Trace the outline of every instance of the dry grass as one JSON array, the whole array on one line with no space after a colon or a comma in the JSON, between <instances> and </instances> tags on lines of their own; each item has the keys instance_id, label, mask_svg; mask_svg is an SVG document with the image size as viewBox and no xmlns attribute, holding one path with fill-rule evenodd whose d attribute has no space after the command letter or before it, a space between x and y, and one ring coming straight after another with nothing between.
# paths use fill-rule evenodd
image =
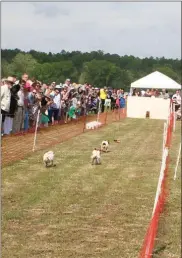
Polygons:
<instances>
[{"instance_id":1,"label":"dry grass","mask_svg":"<svg viewBox=\"0 0 182 258\"><path fill-rule=\"evenodd\" d=\"M3 212L2 235L2 258L30 258L34 257L63 258L73 257L78 258L137 258L151 216L160 167L162 141L163 121L136 119L125 119L124 121L112 124L95 132L90 132L67 141L54 147L53 150L56 154L56 167L48 169L44 168L42 162L43 151L37 152L28 158L3 168L2 202ZM102 155L102 166L91 166L90 157L92 149L100 144L103 139L111 140L110 152ZM179 203L179 188L170 196L175 200L169 200L169 206L171 202L173 211L179 218L179 207L176 211L174 203ZM180 242L176 233L175 240L171 246L173 252L176 246L174 242ZM119 138L121 143L113 143L114 138ZM174 141L174 150L178 147ZM179 185L177 181L171 184ZM178 257L176 256L162 256L166 257ZM180 134L178 129L176 135ZM174 231L178 230L175 226Z\"/></svg>"}]
</instances>

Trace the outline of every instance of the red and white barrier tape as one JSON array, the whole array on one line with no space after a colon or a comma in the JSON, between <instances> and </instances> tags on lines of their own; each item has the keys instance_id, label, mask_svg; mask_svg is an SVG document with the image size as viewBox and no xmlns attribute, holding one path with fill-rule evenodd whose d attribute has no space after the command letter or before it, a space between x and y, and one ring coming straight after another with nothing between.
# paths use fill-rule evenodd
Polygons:
<instances>
[{"instance_id":1,"label":"red and white barrier tape","mask_svg":"<svg viewBox=\"0 0 182 258\"><path fill-rule=\"evenodd\" d=\"M174 127L174 121L175 117L174 110L171 102L169 109L169 116L166 124L165 122L164 125L163 140L162 159L161 168L159 176L158 184L155 198L153 211L151 220L149 225L139 257L142 258L151 258L154 246L155 239L157 234L158 224L161 212L163 211L163 209L167 193L165 183L166 185L166 178L168 170L169 158L169 150L171 143L172 132L175 128Z\"/></svg>"}]
</instances>

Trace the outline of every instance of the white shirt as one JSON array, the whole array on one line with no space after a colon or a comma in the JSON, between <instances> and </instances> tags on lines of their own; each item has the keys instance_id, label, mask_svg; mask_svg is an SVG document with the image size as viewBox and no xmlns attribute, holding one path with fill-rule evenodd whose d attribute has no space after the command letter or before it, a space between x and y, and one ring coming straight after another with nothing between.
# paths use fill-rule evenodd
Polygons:
<instances>
[{"instance_id":1,"label":"white shirt","mask_svg":"<svg viewBox=\"0 0 182 258\"><path fill-rule=\"evenodd\" d=\"M181 98L180 94L174 94L172 97L173 100L176 96L176 101L180 106L181 104Z\"/></svg>"},{"instance_id":2,"label":"white shirt","mask_svg":"<svg viewBox=\"0 0 182 258\"><path fill-rule=\"evenodd\" d=\"M23 107L24 105L24 100L25 98L23 90L20 89L17 94L19 98L17 102L17 103L19 107Z\"/></svg>"},{"instance_id":3,"label":"white shirt","mask_svg":"<svg viewBox=\"0 0 182 258\"><path fill-rule=\"evenodd\" d=\"M7 86L9 85L4 84L6 85L4 85L0 87L1 91L1 109L7 112L9 112L10 106L11 96L11 92L9 87Z\"/></svg>"},{"instance_id":4,"label":"white shirt","mask_svg":"<svg viewBox=\"0 0 182 258\"><path fill-rule=\"evenodd\" d=\"M78 103L76 98L74 97L72 100L72 105L76 108L77 107L77 103Z\"/></svg>"},{"instance_id":5,"label":"white shirt","mask_svg":"<svg viewBox=\"0 0 182 258\"><path fill-rule=\"evenodd\" d=\"M61 108L61 99L60 94L56 95L55 95L53 99L53 101L54 103L50 106L57 109L59 109Z\"/></svg>"},{"instance_id":6,"label":"white shirt","mask_svg":"<svg viewBox=\"0 0 182 258\"><path fill-rule=\"evenodd\" d=\"M145 94L145 91L143 89L141 92L142 98Z\"/></svg>"}]
</instances>

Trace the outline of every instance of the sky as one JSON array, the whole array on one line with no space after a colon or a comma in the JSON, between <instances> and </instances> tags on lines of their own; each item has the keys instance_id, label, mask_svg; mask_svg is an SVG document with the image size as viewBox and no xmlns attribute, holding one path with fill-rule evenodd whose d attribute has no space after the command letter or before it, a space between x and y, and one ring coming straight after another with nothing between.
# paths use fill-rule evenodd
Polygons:
<instances>
[{"instance_id":1,"label":"sky","mask_svg":"<svg viewBox=\"0 0 182 258\"><path fill-rule=\"evenodd\" d=\"M43 52L48 52L57 53L62 51L60 50L89 52L91 51L102 50L106 53L124 55L133 55L141 58L153 56L154 57L177 58L181 58L181 2L97 2L3 2L1 5L1 48L13 49L18 48L25 51L32 49Z\"/></svg>"}]
</instances>

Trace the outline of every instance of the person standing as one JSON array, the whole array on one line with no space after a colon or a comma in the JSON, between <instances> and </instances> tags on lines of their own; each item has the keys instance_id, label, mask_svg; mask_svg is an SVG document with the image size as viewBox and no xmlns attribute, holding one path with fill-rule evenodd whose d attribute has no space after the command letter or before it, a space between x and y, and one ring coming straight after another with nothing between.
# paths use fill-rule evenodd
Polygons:
<instances>
[{"instance_id":1,"label":"person standing","mask_svg":"<svg viewBox=\"0 0 182 258\"><path fill-rule=\"evenodd\" d=\"M11 90L11 94L10 107L9 111L5 119L4 126L4 134L8 135L9 134L12 132L13 122L15 112L17 109L17 105L18 99L17 92L19 91L20 87L20 85L18 84L16 84L12 86L10 90Z\"/></svg>"},{"instance_id":2,"label":"person standing","mask_svg":"<svg viewBox=\"0 0 182 258\"><path fill-rule=\"evenodd\" d=\"M175 93L172 97L173 104L175 105L175 112L176 112L180 109L181 111L181 96L179 90L178 91L177 89L176 94Z\"/></svg>"},{"instance_id":3,"label":"person standing","mask_svg":"<svg viewBox=\"0 0 182 258\"><path fill-rule=\"evenodd\" d=\"M101 106L101 111L103 114L105 107L105 102L107 95L106 91L106 87L103 88L105 89L101 89L100 92Z\"/></svg>"},{"instance_id":4,"label":"person standing","mask_svg":"<svg viewBox=\"0 0 182 258\"><path fill-rule=\"evenodd\" d=\"M24 106L25 110L24 121L24 130L28 130L29 128L29 111L30 103L31 103L29 99L29 94L31 90L31 86L27 81L24 87Z\"/></svg>"},{"instance_id":5,"label":"person standing","mask_svg":"<svg viewBox=\"0 0 182 258\"><path fill-rule=\"evenodd\" d=\"M24 128L25 111L24 100L25 102L24 87L26 82L24 80L20 80L19 85L20 83L20 89L17 94L18 96L17 108L14 115L13 124L12 132L15 133L17 133L23 130Z\"/></svg>"},{"instance_id":6,"label":"person standing","mask_svg":"<svg viewBox=\"0 0 182 258\"><path fill-rule=\"evenodd\" d=\"M125 99L124 90L122 89L121 88L119 98L120 108L123 109L125 108L125 103L126 103Z\"/></svg>"},{"instance_id":7,"label":"person standing","mask_svg":"<svg viewBox=\"0 0 182 258\"><path fill-rule=\"evenodd\" d=\"M175 94L172 96L172 100L175 98L178 105L181 105L181 96L179 90L177 90Z\"/></svg>"},{"instance_id":8,"label":"person standing","mask_svg":"<svg viewBox=\"0 0 182 258\"><path fill-rule=\"evenodd\" d=\"M112 95L111 91L107 90L106 93L105 106L105 107L107 111L111 109L111 95Z\"/></svg>"},{"instance_id":9,"label":"person standing","mask_svg":"<svg viewBox=\"0 0 182 258\"><path fill-rule=\"evenodd\" d=\"M10 110L11 94L11 90L10 90L14 83L14 81L13 77L7 77L9 78L5 79L3 85L1 87L1 122L2 120L1 125L1 133L3 136L3 131L5 119L7 115Z\"/></svg>"},{"instance_id":10,"label":"person standing","mask_svg":"<svg viewBox=\"0 0 182 258\"><path fill-rule=\"evenodd\" d=\"M168 99L169 99L169 95L167 90L163 89L162 88L162 93L158 96L159 98Z\"/></svg>"},{"instance_id":11,"label":"person standing","mask_svg":"<svg viewBox=\"0 0 182 258\"><path fill-rule=\"evenodd\" d=\"M117 93L118 92L114 89L112 90L111 101L111 110L114 110L116 107Z\"/></svg>"},{"instance_id":12,"label":"person standing","mask_svg":"<svg viewBox=\"0 0 182 258\"><path fill-rule=\"evenodd\" d=\"M52 103L49 108L48 111L49 121L52 121L52 125L57 124L58 122L58 117L61 106L61 98L60 93L58 89L55 89L55 94L56 95L52 96ZM51 98L51 95L50 96Z\"/></svg>"}]
</instances>

